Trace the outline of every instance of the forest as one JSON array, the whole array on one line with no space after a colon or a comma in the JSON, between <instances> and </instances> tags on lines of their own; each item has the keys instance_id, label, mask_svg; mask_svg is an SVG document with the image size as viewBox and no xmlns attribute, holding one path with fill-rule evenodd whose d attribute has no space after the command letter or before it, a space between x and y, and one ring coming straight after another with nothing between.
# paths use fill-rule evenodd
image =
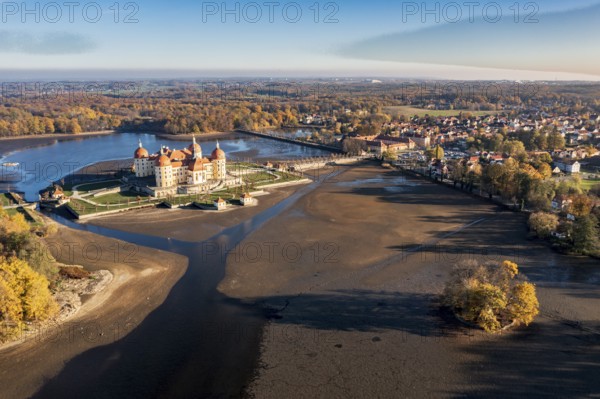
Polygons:
<instances>
[{"instance_id":1,"label":"forest","mask_svg":"<svg viewBox=\"0 0 600 399\"><path fill-rule=\"evenodd\" d=\"M344 133L348 126L362 134L368 134L380 128L381 122L400 120L407 116L390 116L383 111L385 107L411 106L417 108L456 111L464 114L488 111L516 115L524 109L543 110L564 115L600 113L600 85L589 83L534 83L520 84L509 82L394 82L377 85L361 82L312 81L288 82L258 82L148 81L142 82L119 83L121 90L114 90L115 82L82 83L77 90L60 90L53 86L53 91L19 89L18 83L12 84L13 90L2 90L0 106L0 136L4 137L58 133L71 134L118 129L128 131L142 129L171 134L221 132L236 129L260 129L299 125L305 115L321 115L330 123L325 123L334 133Z\"/></svg>"}]
</instances>

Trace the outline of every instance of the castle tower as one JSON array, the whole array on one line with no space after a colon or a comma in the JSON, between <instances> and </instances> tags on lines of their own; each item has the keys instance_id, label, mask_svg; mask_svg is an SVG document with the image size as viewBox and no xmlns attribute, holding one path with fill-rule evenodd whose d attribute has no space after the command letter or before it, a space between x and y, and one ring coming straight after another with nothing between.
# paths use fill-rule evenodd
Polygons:
<instances>
[{"instance_id":1,"label":"castle tower","mask_svg":"<svg viewBox=\"0 0 600 399\"><path fill-rule=\"evenodd\" d=\"M188 149L193 155L193 159L198 159L202 158L202 150L200 145L196 142L195 136L194 134L192 143L188 148Z\"/></svg>"},{"instance_id":2,"label":"castle tower","mask_svg":"<svg viewBox=\"0 0 600 399\"><path fill-rule=\"evenodd\" d=\"M213 179L224 179L226 176L226 155L224 151L220 149L220 145L217 140L216 148L211 155L211 161L214 165L213 170Z\"/></svg>"},{"instance_id":3,"label":"castle tower","mask_svg":"<svg viewBox=\"0 0 600 399\"><path fill-rule=\"evenodd\" d=\"M141 140L139 140L138 147L134 153L134 170L137 177L145 177L151 175L153 171L151 163L149 159L149 154L147 150L143 148Z\"/></svg>"}]
</instances>

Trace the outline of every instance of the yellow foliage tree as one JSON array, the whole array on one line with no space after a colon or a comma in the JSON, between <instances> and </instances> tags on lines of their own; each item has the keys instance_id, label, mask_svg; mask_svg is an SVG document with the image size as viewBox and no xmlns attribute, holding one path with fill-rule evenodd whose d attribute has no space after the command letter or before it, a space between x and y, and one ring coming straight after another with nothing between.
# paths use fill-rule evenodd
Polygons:
<instances>
[{"instance_id":1,"label":"yellow foliage tree","mask_svg":"<svg viewBox=\"0 0 600 399\"><path fill-rule=\"evenodd\" d=\"M535 286L532 283L524 282L512 288L512 296L507 310L512 319L520 321L526 325L529 325L539 313L539 302L536 296Z\"/></svg>"},{"instance_id":2,"label":"yellow foliage tree","mask_svg":"<svg viewBox=\"0 0 600 399\"><path fill-rule=\"evenodd\" d=\"M502 263L502 268L509 274L511 279L517 276L519 272L518 266L516 263L506 260Z\"/></svg>"},{"instance_id":3,"label":"yellow foliage tree","mask_svg":"<svg viewBox=\"0 0 600 399\"><path fill-rule=\"evenodd\" d=\"M458 267L452 272L452 277L446 286L444 294L444 301L461 319L479 326L487 332L497 332L511 323L529 325L539 313L539 303L537 299L534 285L527 282L518 282L517 277L519 273L518 265L510 261L505 261L500 264L487 264L481 265L475 262L469 262Z\"/></svg>"},{"instance_id":4,"label":"yellow foliage tree","mask_svg":"<svg viewBox=\"0 0 600 399\"><path fill-rule=\"evenodd\" d=\"M23 322L36 321L44 321L55 315L58 311L58 307L49 289L49 282L44 276L31 269L27 262L14 258L0 258L0 322L4 323L0 333L0 340L5 340L14 336L23 326Z\"/></svg>"},{"instance_id":5,"label":"yellow foliage tree","mask_svg":"<svg viewBox=\"0 0 600 399\"><path fill-rule=\"evenodd\" d=\"M30 227L25 218L21 213L17 213L9 217L6 212L2 210L0 213L0 219L2 222L0 225L0 234L9 234L14 233L18 234L30 231Z\"/></svg>"}]
</instances>

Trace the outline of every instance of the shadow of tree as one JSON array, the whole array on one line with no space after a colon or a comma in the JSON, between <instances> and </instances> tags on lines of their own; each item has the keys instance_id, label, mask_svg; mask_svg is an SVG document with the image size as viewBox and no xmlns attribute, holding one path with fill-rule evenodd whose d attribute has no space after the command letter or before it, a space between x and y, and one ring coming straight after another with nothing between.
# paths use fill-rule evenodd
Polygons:
<instances>
[{"instance_id":1,"label":"shadow of tree","mask_svg":"<svg viewBox=\"0 0 600 399\"><path fill-rule=\"evenodd\" d=\"M372 332L389 329L403 331L410 334L427 337L445 337L452 329L455 333L463 330L463 326L451 315L440 308L440 296L428 294L384 292L377 292L365 290L337 290L325 293L290 296L270 297L261 301L267 310L267 317L279 322L298 325L321 330Z\"/></svg>"},{"instance_id":2,"label":"shadow of tree","mask_svg":"<svg viewBox=\"0 0 600 399\"><path fill-rule=\"evenodd\" d=\"M549 398L562 397L592 397L600 392L600 336L577 330L556 322L534 323L528 328L492 341L488 340L466 346L463 351L477 359L462 366L464 374L470 376L470 385L467 392L450 392L452 396L457 398L472 397L496 397L500 398L517 397Z\"/></svg>"}]
</instances>

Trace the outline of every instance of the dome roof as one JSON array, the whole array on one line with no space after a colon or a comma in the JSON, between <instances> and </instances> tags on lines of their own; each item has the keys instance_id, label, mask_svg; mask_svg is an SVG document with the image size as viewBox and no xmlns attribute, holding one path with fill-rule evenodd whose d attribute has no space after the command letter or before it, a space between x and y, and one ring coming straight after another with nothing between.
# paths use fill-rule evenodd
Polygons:
<instances>
[{"instance_id":1,"label":"dome roof","mask_svg":"<svg viewBox=\"0 0 600 399\"><path fill-rule=\"evenodd\" d=\"M213 159L221 160L226 159L226 156L224 151L218 148L212 152L211 157Z\"/></svg>"},{"instance_id":2,"label":"dome roof","mask_svg":"<svg viewBox=\"0 0 600 399\"><path fill-rule=\"evenodd\" d=\"M156 162L156 166L161 167L171 166L171 162L169 158L165 155L161 155Z\"/></svg>"},{"instance_id":3,"label":"dome roof","mask_svg":"<svg viewBox=\"0 0 600 399\"><path fill-rule=\"evenodd\" d=\"M211 154L211 159L214 160L225 160L226 158L225 152L224 151L220 149L220 145L218 141L217 142L216 147Z\"/></svg>"},{"instance_id":4,"label":"dome roof","mask_svg":"<svg viewBox=\"0 0 600 399\"><path fill-rule=\"evenodd\" d=\"M137 148L134 154L134 158L136 159L147 158L149 157L149 154L147 150L141 147Z\"/></svg>"},{"instance_id":5,"label":"dome roof","mask_svg":"<svg viewBox=\"0 0 600 399\"><path fill-rule=\"evenodd\" d=\"M189 146L188 145L188 150L193 154L195 149L195 151L196 153L201 154L202 152L201 146L199 144L195 143L194 143Z\"/></svg>"}]
</instances>

